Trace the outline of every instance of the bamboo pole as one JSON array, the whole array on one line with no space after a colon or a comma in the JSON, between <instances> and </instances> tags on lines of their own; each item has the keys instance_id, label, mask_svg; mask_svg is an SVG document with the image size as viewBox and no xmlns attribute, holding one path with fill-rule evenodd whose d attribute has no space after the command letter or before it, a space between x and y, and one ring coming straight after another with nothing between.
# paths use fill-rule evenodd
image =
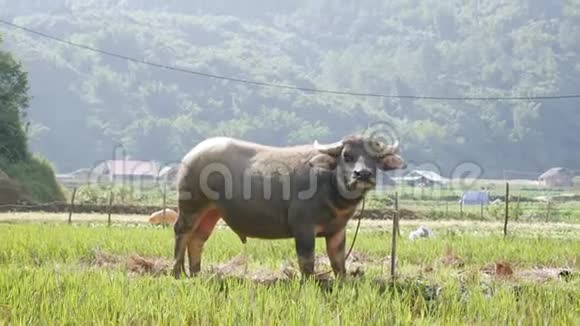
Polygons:
<instances>
[{"instance_id":1,"label":"bamboo pole","mask_svg":"<svg viewBox=\"0 0 580 326\"><path fill-rule=\"evenodd\" d=\"M399 232L398 227L399 223L398 222L399 217L398 204L398 193L396 193L395 198L395 211L393 215L392 237L391 246L390 272L391 280L394 281L396 276L396 242L397 236Z\"/></svg>"},{"instance_id":2,"label":"bamboo pole","mask_svg":"<svg viewBox=\"0 0 580 326\"><path fill-rule=\"evenodd\" d=\"M112 223L111 217L112 213L112 206L114 198L114 195L112 190L111 189L109 197L108 214L108 226L110 227Z\"/></svg>"},{"instance_id":3,"label":"bamboo pole","mask_svg":"<svg viewBox=\"0 0 580 326\"><path fill-rule=\"evenodd\" d=\"M68 220L68 224L72 224L72 217L74 209L74 205L77 189L78 188L74 187L71 199L71 203L69 207L69 213Z\"/></svg>"},{"instance_id":4,"label":"bamboo pole","mask_svg":"<svg viewBox=\"0 0 580 326\"><path fill-rule=\"evenodd\" d=\"M506 186L505 205L505 211L504 228L503 233L504 231L504 237L507 237L507 231L509 216L509 182L506 182Z\"/></svg>"}]
</instances>

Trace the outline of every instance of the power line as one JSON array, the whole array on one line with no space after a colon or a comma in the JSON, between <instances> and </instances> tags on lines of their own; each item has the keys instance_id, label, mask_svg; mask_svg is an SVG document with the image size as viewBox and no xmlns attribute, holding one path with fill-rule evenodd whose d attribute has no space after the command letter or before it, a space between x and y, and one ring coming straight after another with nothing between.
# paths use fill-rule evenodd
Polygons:
<instances>
[{"instance_id":1,"label":"power line","mask_svg":"<svg viewBox=\"0 0 580 326\"><path fill-rule=\"evenodd\" d=\"M504 96L482 97L472 97L468 96L464 97L430 96L400 95L392 95L377 93L323 89L291 85L270 83L253 80L219 75L196 71L140 59L74 42L16 24L0 19L0 23L59 43L97 53L111 57L158 68L208 78L228 81L262 87L266 87L299 91L309 93L315 93L359 97L368 97L392 99L430 100L443 101L524 101L547 100L572 99L580 98L580 94L535 96Z\"/></svg>"}]
</instances>

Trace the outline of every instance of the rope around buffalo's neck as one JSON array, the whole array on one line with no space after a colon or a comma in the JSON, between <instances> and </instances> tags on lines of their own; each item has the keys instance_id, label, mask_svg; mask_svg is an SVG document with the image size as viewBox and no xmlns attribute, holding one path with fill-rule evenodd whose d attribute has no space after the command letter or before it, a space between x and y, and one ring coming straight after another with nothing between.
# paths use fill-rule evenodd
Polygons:
<instances>
[{"instance_id":1,"label":"rope around buffalo's neck","mask_svg":"<svg viewBox=\"0 0 580 326\"><path fill-rule=\"evenodd\" d=\"M345 262L349 257L354 247L357 237L360 227L362 219L362 216L364 212L365 206L365 199L363 196L363 199L362 206L357 218L358 218L357 226L355 230L355 233L348 252L347 253L345 257Z\"/></svg>"}]
</instances>

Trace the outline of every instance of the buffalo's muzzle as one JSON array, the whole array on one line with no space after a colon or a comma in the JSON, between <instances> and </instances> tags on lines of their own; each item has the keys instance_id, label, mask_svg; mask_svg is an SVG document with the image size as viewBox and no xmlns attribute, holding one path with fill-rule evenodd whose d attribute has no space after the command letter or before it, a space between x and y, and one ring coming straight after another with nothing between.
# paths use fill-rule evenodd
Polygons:
<instances>
[{"instance_id":1,"label":"buffalo's muzzle","mask_svg":"<svg viewBox=\"0 0 580 326\"><path fill-rule=\"evenodd\" d=\"M371 171L369 170L356 170L352 173L354 174L354 178L359 181L364 181L366 182L371 180L372 176L373 176Z\"/></svg>"}]
</instances>

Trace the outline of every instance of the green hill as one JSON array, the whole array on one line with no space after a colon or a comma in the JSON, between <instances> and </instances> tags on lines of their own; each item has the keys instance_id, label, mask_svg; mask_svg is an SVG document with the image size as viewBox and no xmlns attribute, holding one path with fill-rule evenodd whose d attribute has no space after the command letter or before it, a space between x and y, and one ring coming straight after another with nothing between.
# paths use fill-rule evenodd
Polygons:
<instances>
[{"instance_id":1,"label":"green hill","mask_svg":"<svg viewBox=\"0 0 580 326\"><path fill-rule=\"evenodd\" d=\"M580 77L580 4L571 0L552 2L530 0L473 2L455 1L387 1L365 0L349 5L333 0L297 1L286 4L255 0L233 3L229 1L110 1L59 0L47 3L32 1L19 2L0 0L0 5L14 23L94 47L158 63L219 75L298 86L404 95L465 97L532 96L579 93ZM133 158L178 161L189 148L207 136L228 135L277 145L334 140L384 119L396 125L407 157L415 163L435 165L445 175L457 173L456 166L474 161L488 177L503 176L503 170L540 172L555 165L574 169L580 161L580 141L573 132L580 128L579 100L497 101L441 101L371 98L306 93L259 87L195 76L138 64L59 44L3 26L7 46L21 57L29 70L33 97L30 111L33 148L42 151L61 170L74 170L111 157L114 146L122 144Z\"/></svg>"}]
</instances>

